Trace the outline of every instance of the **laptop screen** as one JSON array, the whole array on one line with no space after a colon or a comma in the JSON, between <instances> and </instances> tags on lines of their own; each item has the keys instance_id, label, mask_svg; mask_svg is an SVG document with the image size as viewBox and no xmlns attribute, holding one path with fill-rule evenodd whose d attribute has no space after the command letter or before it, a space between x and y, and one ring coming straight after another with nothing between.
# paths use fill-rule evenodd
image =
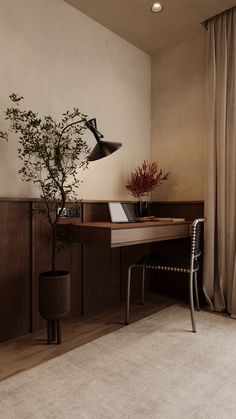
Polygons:
<instances>
[{"instance_id":1,"label":"laptop screen","mask_svg":"<svg viewBox=\"0 0 236 419\"><path fill-rule=\"evenodd\" d=\"M119 223L132 222L136 222L136 218L135 213L134 206L131 202L131 204L115 202L108 202L111 220L111 221L115 223L115 222Z\"/></svg>"}]
</instances>

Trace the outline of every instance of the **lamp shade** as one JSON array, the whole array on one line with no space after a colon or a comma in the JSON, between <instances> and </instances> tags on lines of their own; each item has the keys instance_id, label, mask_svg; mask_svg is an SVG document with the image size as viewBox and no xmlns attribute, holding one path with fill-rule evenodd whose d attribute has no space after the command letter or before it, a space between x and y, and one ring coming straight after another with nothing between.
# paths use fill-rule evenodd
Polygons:
<instances>
[{"instance_id":1,"label":"lamp shade","mask_svg":"<svg viewBox=\"0 0 236 419\"><path fill-rule=\"evenodd\" d=\"M87 128L92 132L97 142L97 143L88 157L88 161L94 161L102 158L107 156L111 154L117 150L121 147L122 143L116 142L112 142L104 141L102 140L103 136L97 129L96 117L92 119L88 120L86 123Z\"/></svg>"},{"instance_id":2,"label":"lamp shade","mask_svg":"<svg viewBox=\"0 0 236 419\"><path fill-rule=\"evenodd\" d=\"M117 150L121 147L122 143L116 142L111 142L100 140L99 140L93 149L88 158L88 161L94 161L102 158L107 156L111 154Z\"/></svg>"}]
</instances>

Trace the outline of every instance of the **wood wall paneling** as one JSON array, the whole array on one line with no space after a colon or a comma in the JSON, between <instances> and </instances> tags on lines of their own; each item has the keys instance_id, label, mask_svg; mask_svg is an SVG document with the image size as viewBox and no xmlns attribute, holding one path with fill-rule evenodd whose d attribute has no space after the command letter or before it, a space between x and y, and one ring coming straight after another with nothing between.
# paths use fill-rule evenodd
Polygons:
<instances>
[{"instance_id":1,"label":"wood wall paneling","mask_svg":"<svg viewBox=\"0 0 236 419\"><path fill-rule=\"evenodd\" d=\"M31 250L30 245L31 231L30 202L5 202L1 201L0 204L0 252L1 256L0 273L0 340L3 341L29 332L30 325L30 267L29 262L31 258Z\"/></svg>"},{"instance_id":2,"label":"wood wall paneling","mask_svg":"<svg viewBox=\"0 0 236 419\"><path fill-rule=\"evenodd\" d=\"M82 218L83 222L98 221L110 221L110 216L108 204L107 202L92 202L90 203L87 202L83 203L83 209L82 214L83 212Z\"/></svg>"},{"instance_id":3,"label":"wood wall paneling","mask_svg":"<svg viewBox=\"0 0 236 419\"><path fill-rule=\"evenodd\" d=\"M41 316L39 312L38 305L38 300L39 274L43 272L51 270L51 258L50 235L50 227L44 215L40 212L44 208L44 204L40 202L36 202L32 204L32 332L43 327L46 327L46 322Z\"/></svg>"},{"instance_id":4,"label":"wood wall paneling","mask_svg":"<svg viewBox=\"0 0 236 419\"><path fill-rule=\"evenodd\" d=\"M100 246L84 245L83 248L83 291L84 313L88 313L100 308L107 307L120 302L121 287L120 274L120 249L111 249Z\"/></svg>"},{"instance_id":5,"label":"wood wall paneling","mask_svg":"<svg viewBox=\"0 0 236 419\"><path fill-rule=\"evenodd\" d=\"M187 201L179 202L167 202L161 201L159 202L151 202L149 211L150 215L154 215L157 217L175 217L186 218L186 220L193 220L204 215L204 201L196 201L190 202L192 201L186 202Z\"/></svg>"}]
</instances>

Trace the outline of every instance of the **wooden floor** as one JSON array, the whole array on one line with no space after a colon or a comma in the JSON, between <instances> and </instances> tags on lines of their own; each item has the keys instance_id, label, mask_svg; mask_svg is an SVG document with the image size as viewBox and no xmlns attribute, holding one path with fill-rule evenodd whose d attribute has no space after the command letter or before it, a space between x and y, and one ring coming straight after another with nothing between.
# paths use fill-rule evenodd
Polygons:
<instances>
[{"instance_id":1,"label":"wooden floor","mask_svg":"<svg viewBox=\"0 0 236 419\"><path fill-rule=\"evenodd\" d=\"M0 381L15 374L26 370L83 345L120 328L125 327L124 322L124 305L123 305L104 311L95 312L89 315L81 316L72 320L62 321L62 343L59 345L55 344L47 345L46 329L41 330L34 333L19 337L0 344ZM163 296L149 295L146 299L145 305L131 304L130 317L131 322L136 321L163 309L173 304L173 301Z\"/></svg>"}]
</instances>

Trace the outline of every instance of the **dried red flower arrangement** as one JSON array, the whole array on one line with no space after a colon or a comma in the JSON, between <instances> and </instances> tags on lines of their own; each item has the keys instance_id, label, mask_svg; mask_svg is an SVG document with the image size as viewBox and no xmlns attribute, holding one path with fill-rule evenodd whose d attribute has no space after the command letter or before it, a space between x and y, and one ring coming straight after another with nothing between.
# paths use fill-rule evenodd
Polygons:
<instances>
[{"instance_id":1,"label":"dried red flower arrangement","mask_svg":"<svg viewBox=\"0 0 236 419\"><path fill-rule=\"evenodd\" d=\"M158 164L155 162L150 163L146 160L144 160L141 166L137 167L134 172L132 172L128 180L126 187L129 191L134 197L139 198L146 195L152 191L158 186L162 184L167 178L168 180L169 172L164 174L162 170L158 168Z\"/></svg>"}]
</instances>

